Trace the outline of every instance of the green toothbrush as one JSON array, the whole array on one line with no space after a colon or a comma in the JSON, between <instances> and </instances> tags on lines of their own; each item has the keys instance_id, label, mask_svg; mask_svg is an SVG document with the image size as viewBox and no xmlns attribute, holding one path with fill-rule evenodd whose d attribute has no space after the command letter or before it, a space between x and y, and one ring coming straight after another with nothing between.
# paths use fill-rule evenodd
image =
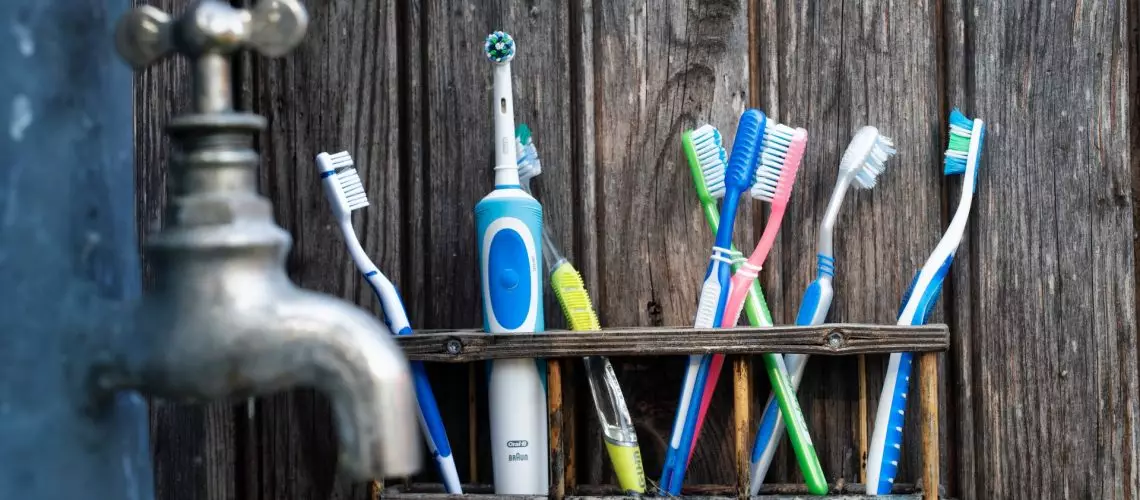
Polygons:
<instances>
[{"instance_id":1,"label":"green toothbrush","mask_svg":"<svg viewBox=\"0 0 1140 500\"><path fill-rule=\"evenodd\" d=\"M708 225L714 233L718 230L720 215L716 200L725 193L724 175L725 165L725 155L719 130L708 124L682 134L682 143L690 168L697 194ZM822 470L793 389L790 384L789 375L782 356L773 352L762 355L773 391L781 411L786 416L795 414L795 418L785 418L792 447L803 472L810 494L825 495L828 491L828 485ZM760 284L754 279L744 304L750 325L760 327L774 326L770 312L765 302ZM742 255L733 244L730 249L734 257ZM738 262L731 265L734 274L739 266L739 258Z\"/></svg>"}]
</instances>

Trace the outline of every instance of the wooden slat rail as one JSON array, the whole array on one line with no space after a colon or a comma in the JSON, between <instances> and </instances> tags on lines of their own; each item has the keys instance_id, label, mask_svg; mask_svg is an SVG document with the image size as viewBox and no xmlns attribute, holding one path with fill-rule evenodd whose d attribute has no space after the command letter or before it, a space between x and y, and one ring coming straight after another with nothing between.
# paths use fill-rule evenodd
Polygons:
<instances>
[{"instance_id":1,"label":"wooden slat rail","mask_svg":"<svg viewBox=\"0 0 1140 500\"><path fill-rule=\"evenodd\" d=\"M904 351L919 353L920 414L924 421L921 438L923 488L896 484L895 494L880 498L897 498L935 500L942 497L939 476L937 373L937 353L949 349L949 331L946 325L903 326L858 324L826 324L815 326L787 326L717 330L686 328L624 328L590 332L550 331L540 334L488 334L480 330L424 331L416 335L396 338L410 360L458 363L495 359L526 358L548 358L552 383L548 398L549 407L551 480L549 498L554 500L619 498L620 492L586 485L575 488L571 485L567 468L574 453L563 437L565 422L560 376L564 361L557 359L590 355L653 356L696 354L719 352L736 355L744 355L773 352L837 355L856 355ZM684 488L684 496L689 499L735 497L748 498L748 454L739 450L746 450L752 426L747 355L734 360L734 414L738 480L735 485L692 486ZM453 496L444 494L437 484L389 488L382 497L406 500L442 500ZM806 498L806 487L795 484L765 485L759 498L778 499ZM832 485L831 498L862 499L863 486L841 481ZM465 493L491 499L508 496L493 494L491 487L470 484L464 488Z\"/></svg>"},{"instance_id":2,"label":"wooden slat rail","mask_svg":"<svg viewBox=\"0 0 1140 500\"><path fill-rule=\"evenodd\" d=\"M497 495L493 493L493 486L478 484L464 485L465 496L447 495L439 484L413 484L408 486L394 486L385 491L383 497L392 500L437 500L460 499L470 495L476 495L480 500L537 498L548 498L539 496L511 495ZM886 500L920 500L924 498L921 489L912 484L896 484L891 495L870 497L863 494L864 485L853 483L835 484L826 499L832 500L876 498ZM806 486L799 484L773 484L762 487L760 495L752 498L759 500L780 500L821 498L808 495ZM716 485L693 485L684 487L682 492L685 500L718 499L724 500L735 496L736 490L734 486ZM595 500L625 498L613 485L581 485L574 494L565 496L565 500Z\"/></svg>"},{"instance_id":3,"label":"wooden slat rail","mask_svg":"<svg viewBox=\"0 0 1140 500\"><path fill-rule=\"evenodd\" d=\"M814 326L781 326L766 328L741 327L729 330L710 330L690 328L628 328L589 332L549 331L541 334L489 334L476 330L446 331L427 331L397 338L410 360L459 363L493 359L526 358L555 358L599 355L606 356L656 356L719 353L731 354L796 353L819 355L840 355L899 352L935 352L948 350L949 335L947 326L940 324L920 326L892 326L861 324L826 324Z\"/></svg>"}]
</instances>

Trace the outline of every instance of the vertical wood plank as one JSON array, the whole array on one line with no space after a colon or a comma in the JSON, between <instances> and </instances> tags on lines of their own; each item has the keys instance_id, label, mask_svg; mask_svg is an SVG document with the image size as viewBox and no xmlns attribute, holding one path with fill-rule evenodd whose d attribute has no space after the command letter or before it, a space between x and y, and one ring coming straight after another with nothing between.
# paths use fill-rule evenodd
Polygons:
<instances>
[{"instance_id":1,"label":"vertical wood plank","mask_svg":"<svg viewBox=\"0 0 1140 500\"><path fill-rule=\"evenodd\" d=\"M515 119L530 126L543 166L543 174L532 182L536 197L543 203L545 220L567 257L575 259L572 165L572 133L568 28L568 6L551 0L523 3L424 0L411 8L419 14L419 52L425 108L419 124L423 134L423 168L415 174L414 191L423 201L415 217L417 251L412 251L412 265L423 278L416 283L415 295L422 298L421 315L426 328L481 327L481 313L473 209L476 203L493 188L490 96L491 66L483 53L482 42L488 33L501 29L513 35L518 51L512 63ZM490 483L489 432L478 432L478 479ZM475 416L478 430L488 429L484 372L481 365L476 373L479 378L477 389L480 411ZM553 295L548 293L545 304L547 311L558 311ZM548 327L558 327L557 313L547 313ZM454 378L465 377L463 372L455 372Z\"/></svg>"},{"instance_id":2,"label":"vertical wood plank","mask_svg":"<svg viewBox=\"0 0 1140 500\"><path fill-rule=\"evenodd\" d=\"M593 4L594 134L596 143L594 171L597 193L595 230L598 236L598 285L595 292L603 324L610 326L643 325L691 325L700 281L713 239L699 210L680 144L680 132L701 122L715 123L730 138L747 100L747 7L743 0L709 2L599 2ZM660 470L680 389L684 359L628 360L621 381L639 431L645 468L651 475ZM720 390L713 403L686 480L691 484L712 483L731 484L734 480L729 390ZM747 223L737 242L752 241Z\"/></svg>"},{"instance_id":3,"label":"vertical wood plank","mask_svg":"<svg viewBox=\"0 0 1140 500\"><path fill-rule=\"evenodd\" d=\"M362 244L379 268L400 287L403 283L400 254L404 234L399 165L400 145L399 131L401 87L398 77L396 2L355 1L306 3L312 21L303 44L282 59L252 58L251 99L254 111L267 116L270 125L257 144L262 155L261 190L274 200L275 219L293 235L294 243L288 262L291 277L302 287L341 296L379 314L379 306L369 287L363 285L344 247L343 240L328 208L312 161L318 152L350 151L365 186L371 206L355 213L352 220ZM297 390L258 401L259 493L262 498L368 498L370 485L353 482L338 473L334 423L327 400L310 390Z\"/></svg>"},{"instance_id":4,"label":"vertical wood plank","mask_svg":"<svg viewBox=\"0 0 1140 500\"><path fill-rule=\"evenodd\" d=\"M923 498L927 500L938 500L940 483L939 472L940 463L939 442L939 412L938 353L923 353L919 355L920 412L916 412L921 420L922 472Z\"/></svg>"},{"instance_id":5,"label":"vertical wood plank","mask_svg":"<svg viewBox=\"0 0 1140 500\"><path fill-rule=\"evenodd\" d=\"M550 483L549 496L554 500L562 500L566 493L566 442L563 434L564 424L561 365L561 360L547 360L548 369L547 380L548 393L549 457L549 473Z\"/></svg>"},{"instance_id":6,"label":"vertical wood plank","mask_svg":"<svg viewBox=\"0 0 1140 500\"><path fill-rule=\"evenodd\" d=\"M948 411L942 412L944 418L954 417L944 427L952 430L957 439L951 441L943 456L953 466L949 494L968 500L977 499L977 461L975 457L975 440L976 348L971 327L974 312L970 300L975 270L972 258L975 252L973 238L975 231L972 227L965 235L960 245L943 292L943 306L948 311L947 318L951 334L951 349L943 359L949 367L945 379L950 390L946 398ZM943 2L942 31L942 51L944 63L944 94L943 113L947 117L952 107L967 104L967 70L967 55L971 50L967 42L973 43L973 38L967 39L965 2ZM961 182L947 182L944 197L947 201L944 216L945 221L961 193Z\"/></svg>"},{"instance_id":7,"label":"vertical wood plank","mask_svg":"<svg viewBox=\"0 0 1140 500\"><path fill-rule=\"evenodd\" d=\"M865 484L869 442L868 438L869 424L868 412L871 403L867 386L866 367L866 355L857 356L858 398L854 423L855 427L857 456L859 457L858 474L858 482Z\"/></svg>"},{"instance_id":8,"label":"vertical wood plank","mask_svg":"<svg viewBox=\"0 0 1140 500\"><path fill-rule=\"evenodd\" d=\"M977 498L1136 498L1140 485L1136 466L1138 401L1134 278L1129 271L1135 264L1128 228L1133 228L1128 139L1127 2L1062 1L1041 9L1035 5L966 2L967 74L968 113L988 121L980 183L974 205L970 334L975 352L975 448L978 476Z\"/></svg>"},{"instance_id":9,"label":"vertical wood plank","mask_svg":"<svg viewBox=\"0 0 1140 500\"><path fill-rule=\"evenodd\" d=\"M760 30L761 71L774 65L778 76L760 75L763 108L782 122L808 128L808 146L782 231L763 277L776 323L793 322L805 287L814 279L818 229L835 182L840 158L856 129L871 124L896 141L898 152L873 190L848 192L836 226L835 244L836 260L835 296L829 317L833 321L894 323L901 295L938 240L941 223L942 189L941 162L943 123L939 97L940 93L937 13L938 1L912 2L790 2L764 12L766 29ZM858 414L858 359L850 358L813 358L798 393L825 472L831 480L857 481L862 467L858 437L851 422ZM919 462L917 419L908 419L907 439L899 482L911 482ZM886 356L867 356L865 365L872 420L885 369ZM783 446L768 480L801 481L793 455ZM930 321L943 321L939 312Z\"/></svg>"},{"instance_id":10,"label":"vertical wood plank","mask_svg":"<svg viewBox=\"0 0 1140 500\"><path fill-rule=\"evenodd\" d=\"M234 430L235 409L229 402L217 402L204 405L180 405L151 400L151 418L150 427L154 466L156 497L162 499L195 499L218 500L232 498L239 489L235 466L237 442ZM189 69L184 58L174 58L149 67L135 76L135 115L136 215L139 240L142 244L162 227L170 144L164 129L170 119L188 110L190 100ZM190 4L189 0L135 0L134 5L152 5L176 17ZM144 251L142 255L144 287L149 287L153 281L152 269Z\"/></svg>"},{"instance_id":11,"label":"vertical wood plank","mask_svg":"<svg viewBox=\"0 0 1140 500\"><path fill-rule=\"evenodd\" d=\"M751 397L750 387L752 382L750 366L751 356L739 356L733 359L734 413L734 445L737 492L738 498L744 499L750 497L750 478L751 446L750 439L752 426Z\"/></svg>"}]
</instances>

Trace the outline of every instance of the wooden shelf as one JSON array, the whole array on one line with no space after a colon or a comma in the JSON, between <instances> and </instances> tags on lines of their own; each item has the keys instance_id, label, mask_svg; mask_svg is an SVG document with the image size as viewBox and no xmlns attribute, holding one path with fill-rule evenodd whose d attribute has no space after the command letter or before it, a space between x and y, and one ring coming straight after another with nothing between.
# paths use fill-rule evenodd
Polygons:
<instances>
[{"instance_id":1,"label":"wooden shelf","mask_svg":"<svg viewBox=\"0 0 1140 500\"><path fill-rule=\"evenodd\" d=\"M947 350L949 345L948 327L943 324L916 326L893 326L862 324L826 324L813 326L780 326L764 328L744 327L729 329L663 328L618 328L589 332L554 330L538 334L488 334L480 330L438 331L419 331L415 335L396 337L410 360L459 363L493 359L526 358L557 358L591 356L657 356L720 353L729 354L792 353L819 355L844 355L901 352L937 352Z\"/></svg>"},{"instance_id":2,"label":"wooden shelf","mask_svg":"<svg viewBox=\"0 0 1140 500\"><path fill-rule=\"evenodd\" d=\"M576 485L574 474L567 474L566 456L573 456L573 442L562 439L565 409L561 391L563 359L587 356L660 356L719 353L738 355L773 353L796 353L818 355L850 355L907 352L917 352L923 464L921 472L923 484L940 484L938 439L937 354L949 349L949 330L945 324L910 326L859 324L827 324L813 326L742 327L730 329L660 328L617 328L591 332L555 330L537 334L490 334L475 329L452 331L420 331L413 335L395 337L409 359L418 361L464 363L495 359L547 358L549 394L547 398L549 421L551 480L549 496L499 496L487 485L467 485L462 496L444 494L441 485L403 485L373 491L381 497L396 500L454 500L471 496L484 499L548 498L552 500L594 500L628 498L611 486ZM736 450L746 450L754 424L750 410L750 369L747 357L733 360L733 416ZM736 459L738 477L744 478L734 485L691 486L683 489L684 499L748 499L749 453L738 452ZM812 499L803 485L765 485L757 499ZM919 491L911 485L895 485L894 494L875 498L936 500L944 497L939 490ZM841 482L833 485L827 499L865 499L863 486Z\"/></svg>"},{"instance_id":3,"label":"wooden shelf","mask_svg":"<svg viewBox=\"0 0 1140 500\"><path fill-rule=\"evenodd\" d=\"M825 497L809 495L804 484L776 484L763 486L760 495L749 498L753 500L788 500L799 499L808 500L824 498L831 500L859 500L866 499L895 500L921 500L923 496L921 490L910 484L902 484L896 485L892 494L874 497L861 494L865 487L861 484L844 483L832 485L831 492ZM506 495L495 495L491 485L464 485L464 495L451 495L443 493L442 486L437 484L413 484L409 486L400 485L388 487L380 494L380 498L395 500L457 500L465 498L475 498L481 500L494 500L545 499L550 497L538 496ZM624 496L613 485L579 485L573 494L565 495L564 500L605 500L634 499L639 497ZM736 498L735 487L716 485L685 486L682 497L686 500L724 500ZM944 495L939 499L947 499Z\"/></svg>"}]
</instances>

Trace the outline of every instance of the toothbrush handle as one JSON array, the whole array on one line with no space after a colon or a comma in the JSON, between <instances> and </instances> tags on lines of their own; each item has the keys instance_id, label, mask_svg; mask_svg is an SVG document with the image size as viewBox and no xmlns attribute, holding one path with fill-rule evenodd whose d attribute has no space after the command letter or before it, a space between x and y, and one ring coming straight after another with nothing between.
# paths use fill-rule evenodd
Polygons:
<instances>
[{"instance_id":1,"label":"toothbrush handle","mask_svg":"<svg viewBox=\"0 0 1140 500\"><path fill-rule=\"evenodd\" d=\"M495 333L530 333L543 331L542 286L542 208L535 199L516 186L499 187L475 206L475 217L478 239L480 281L485 331ZM543 495L549 492L548 474L548 430L545 382L535 359L516 359L491 361L488 385L492 465L496 495ZM510 172L514 169L500 169L495 173Z\"/></svg>"},{"instance_id":2,"label":"toothbrush handle","mask_svg":"<svg viewBox=\"0 0 1140 500\"><path fill-rule=\"evenodd\" d=\"M679 494L692 444L691 439L685 439L687 432L691 433L693 428L691 419L695 418L701 392L697 382L703 379L702 371L708 371L705 356L691 354L687 364L683 385L659 486L661 492L674 495ZM720 304L725 295L725 285L722 281L727 271L727 265L732 259L721 249L714 249L701 290L694 324L696 328L714 328Z\"/></svg>"},{"instance_id":3,"label":"toothbrush handle","mask_svg":"<svg viewBox=\"0 0 1140 500\"><path fill-rule=\"evenodd\" d=\"M457 470L440 412L425 369L422 362L411 362L411 368L418 409L425 439L435 461L447 492L460 495L462 491ZM375 266L362 249L351 225L346 222L341 226L355 263L379 301L384 312L384 321L393 333L400 336L413 334L403 303L395 286Z\"/></svg>"},{"instance_id":4,"label":"toothbrush handle","mask_svg":"<svg viewBox=\"0 0 1140 500\"><path fill-rule=\"evenodd\" d=\"M411 363L416 396L418 401L422 427L424 428L426 440L433 457L437 464L446 491L450 494L461 494L462 490L458 474L439 410L424 367L422 362L417 361Z\"/></svg>"},{"instance_id":5,"label":"toothbrush handle","mask_svg":"<svg viewBox=\"0 0 1140 500\"><path fill-rule=\"evenodd\" d=\"M760 423L753 447L751 470L751 494L757 495L774 457L777 448L785 433L784 419L774 398L769 396L762 412ZM830 307L833 292L830 283L830 277L833 272L833 259L820 254L819 276L807 289L796 319L796 324L801 325L822 324ZM790 354L782 356L789 370L791 391L796 391L806 370L808 355Z\"/></svg>"},{"instance_id":6,"label":"toothbrush handle","mask_svg":"<svg viewBox=\"0 0 1140 500\"><path fill-rule=\"evenodd\" d=\"M906 404L912 370L913 354L908 352L891 354L876 414L875 424L868 453L867 472L867 495L890 494L897 473L903 438ZM921 325L926 323L940 294L943 282L954 257L951 253L933 274L927 286L918 287L922 275L921 269L912 282L907 292L907 300L902 304L898 325ZM912 295L919 288L920 296Z\"/></svg>"},{"instance_id":7,"label":"toothbrush handle","mask_svg":"<svg viewBox=\"0 0 1140 500\"><path fill-rule=\"evenodd\" d=\"M645 476L635 430L620 386L609 360L604 357L583 357L587 378L599 420L603 427L605 442L614 470L622 489L628 493L641 494L645 492ZM550 283L561 306L571 331L598 331L601 327L586 287L574 266L564 259L559 259L550 273ZM551 243L546 250L557 252ZM552 240L548 237L544 237L547 244Z\"/></svg>"}]
</instances>

